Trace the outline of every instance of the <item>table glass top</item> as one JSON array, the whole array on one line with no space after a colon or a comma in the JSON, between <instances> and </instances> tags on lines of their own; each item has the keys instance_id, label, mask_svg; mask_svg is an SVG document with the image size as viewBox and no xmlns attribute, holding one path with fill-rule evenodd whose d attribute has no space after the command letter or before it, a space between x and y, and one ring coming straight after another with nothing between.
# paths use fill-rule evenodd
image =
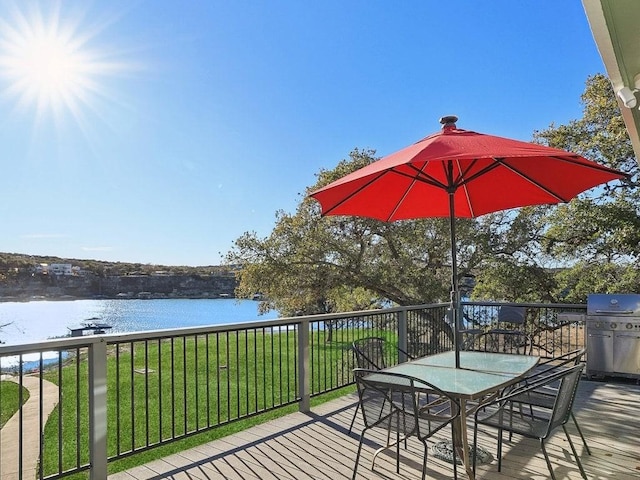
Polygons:
<instances>
[{"instance_id":1,"label":"table glass top","mask_svg":"<svg viewBox=\"0 0 640 480\"><path fill-rule=\"evenodd\" d=\"M398 373L411 376L429 383L448 393L470 400L481 398L488 393L495 391L513 382L532 369L539 361L538 357L533 356L477 352L460 352L460 362L461 368L455 369L455 352L445 352L434 356L425 357L388 368L383 371L387 372Z\"/></svg>"},{"instance_id":2,"label":"table glass top","mask_svg":"<svg viewBox=\"0 0 640 480\"><path fill-rule=\"evenodd\" d=\"M486 372L514 374L520 375L532 368L538 363L539 358L534 356L483 352L469 352L465 351L460 353L460 368ZM455 352L451 351L417 359L410 362L422 365L449 367L453 368L455 365Z\"/></svg>"}]
</instances>

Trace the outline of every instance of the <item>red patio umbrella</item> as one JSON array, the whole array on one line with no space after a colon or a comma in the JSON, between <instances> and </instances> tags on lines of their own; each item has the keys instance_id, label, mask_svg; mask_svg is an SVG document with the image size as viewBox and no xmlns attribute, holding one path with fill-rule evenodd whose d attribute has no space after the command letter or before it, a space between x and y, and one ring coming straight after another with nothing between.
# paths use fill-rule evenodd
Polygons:
<instances>
[{"instance_id":1,"label":"red patio umbrella","mask_svg":"<svg viewBox=\"0 0 640 480\"><path fill-rule=\"evenodd\" d=\"M517 207L566 202L585 190L612 180L624 178L626 174L586 159L576 154L540 145L460 129L456 127L457 116L449 116L441 118L442 130L350 174L309 194L321 203L322 215L344 215L368 217L388 222L397 220L436 217L449 217L451 232L452 283L451 306L453 314L456 366L459 366L457 269L455 223L455 217L471 218L493 212Z\"/></svg>"}]
</instances>

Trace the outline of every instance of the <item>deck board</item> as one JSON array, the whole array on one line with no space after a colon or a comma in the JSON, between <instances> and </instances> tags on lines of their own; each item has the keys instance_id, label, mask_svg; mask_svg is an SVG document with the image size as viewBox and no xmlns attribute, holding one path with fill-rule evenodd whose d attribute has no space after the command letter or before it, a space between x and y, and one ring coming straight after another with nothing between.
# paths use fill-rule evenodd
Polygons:
<instances>
[{"instance_id":1,"label":"deck board","mask_svg":"<svg viewBox=\"0 0 640 480\"><path fill-rule=\"evenodd\" d=\"M309 414L297 413L256 426L242 432L109 476L109 480L214 479L336 480L351 478L362 422L358 419L350 436L348 430L356 404L356 395L349 395L316 407ZM631 381L617 380L603 382L582 380L574 410L593 455L587 454L571 421L568 426L589 479L640 479L640 416L637 409L640 404L640 387ZM514 479L547 480L549 474L537 441L514 436L513 441L504 443L502 472L497 472L497 462L479 466L477 479ZM423 445L412 438L401 450L400 475L396 474L394 452L378 455L375 471L370 470L372 454L384 441L384 436L376 435L364 444L357 479L420 479ZM557 479L582 479L573 459L568 442L560 430L546 444ZM441 480L453 478L453 465L428 455L427 478ZM479 444L495 456L497 436L494 430L479 432ZM446 428L435 440L446 439L449 432ZM458 467L459 479L467 478L462 469ZM469 425L469 436L474 431Z\"/></svg>"}]
</instances>

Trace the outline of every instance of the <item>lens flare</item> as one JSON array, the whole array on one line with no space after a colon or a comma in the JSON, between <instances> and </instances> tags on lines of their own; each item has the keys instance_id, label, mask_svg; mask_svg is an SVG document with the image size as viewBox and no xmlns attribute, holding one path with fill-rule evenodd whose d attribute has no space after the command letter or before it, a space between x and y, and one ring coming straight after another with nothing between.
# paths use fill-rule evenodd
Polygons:
<instances>
[{"instance_id":1,"label":"lens flare","mask_svg":"<svg viewBox=\"0 0 640 480\"><path fill-rule=\"evenodd\" d=\"M84 110L94 110L94 101L107 94L104 82L108 77L123 72L128 67L122 62L115 62L104 52L92 46L104 30L107 23L97 24L83 28L84 14L62 12L63 2L52 2L43 4L27 4L34 8L24 12L21 4L14 4L10 16L0 19L0 86L3 98L13 102L22 110L35 111L39 120L50 114L59 117L65 113L70 113L78 120ZM46 12L36 5L45 5L50 8Z\"/></svg>"}]
</instances>

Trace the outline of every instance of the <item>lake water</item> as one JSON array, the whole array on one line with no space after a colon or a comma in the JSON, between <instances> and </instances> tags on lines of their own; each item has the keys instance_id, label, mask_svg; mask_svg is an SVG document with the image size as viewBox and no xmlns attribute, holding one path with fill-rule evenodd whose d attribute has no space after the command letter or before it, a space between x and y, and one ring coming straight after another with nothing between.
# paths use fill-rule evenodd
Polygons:
<instances>
[{"instance_id":1,"label":"lake water","mask_svg":"<svg viewBox=\"0 0 640 480\"><path fill-rule=\"evenodd\" d=\"M159 299L157 300L89 300L12 302L0 303L0 325L8 324L0 330L0 340L9 345L41 341L50 338L68 335L70 327L74 327L89 319L113 326L106 333L116 333L196 326L225 324L277 318L277 311L264 315L258 315L258 302L250 300L222 299Z\"/></svg>"}]
</instances>

